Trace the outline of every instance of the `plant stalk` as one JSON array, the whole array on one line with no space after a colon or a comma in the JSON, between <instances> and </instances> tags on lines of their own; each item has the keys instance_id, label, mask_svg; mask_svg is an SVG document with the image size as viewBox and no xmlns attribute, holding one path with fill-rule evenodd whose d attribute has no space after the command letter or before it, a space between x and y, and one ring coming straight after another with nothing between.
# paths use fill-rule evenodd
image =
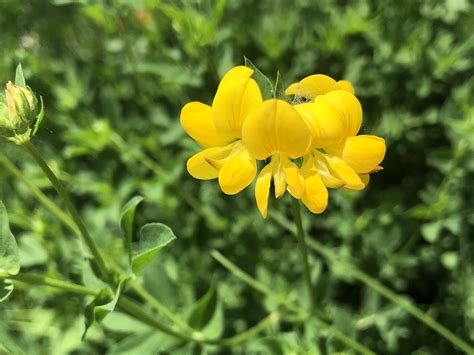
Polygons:
<instances>
[{"instance_id":1,"label":"plant stalk","mask_svg":"<svg viewBox=\"0 0 474 355\"><path fill-rule=\"evenodd\" d=\"M295 223L297 227L297 231L296 236L298 240L298 245L304 267L304 274L306 285L308 292L310 311L311 315L314 311L314 305L315 299L312 285L311 278L307 248L304 229L302 224L301 213L298 199L292 199L292 207L294 219Z\"/></svg>"},{"instance_id":2,"label":"plant stalk","mask_svg":"<svg viewBox=\"0 0 474 355\"><path fill-rule=\"evenodd\" d=\"M46 175L57 192L63 201L71 216L78 228L83 241L88 247L91 253L99 271L106 280L110 280L110 272L94 240L88 231L79 213L68 194L57 177L49 167L39 152L32 143L29 141L23 144L23 146L34 159Z\"/></svg>"}]
</instances>

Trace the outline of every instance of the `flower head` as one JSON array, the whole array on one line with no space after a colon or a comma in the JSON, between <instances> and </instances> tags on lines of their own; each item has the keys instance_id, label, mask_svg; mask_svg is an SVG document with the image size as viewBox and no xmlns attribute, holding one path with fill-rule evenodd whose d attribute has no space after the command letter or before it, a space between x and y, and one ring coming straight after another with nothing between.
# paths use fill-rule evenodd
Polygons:
<instances>
[{"instance_id":1,"label":"flower head","mask_svg":"<svg viewBox=\"0 0 474 355\"><path fill-rule=\"evenodd\" d=\"M9 81L6 85L5 95L0 95L0 135L18 144L21 144L27 141L36 133L43 116L43 104L41 98L39 102L32 90L25 85L16 85Z\"/></svg>"},{"instance_id":2,"label":"flower head","mask_svg":"<svg viewBox=\"0 0 474 355\"><path fill-rule=\"evenodd\" d=\"M371 135L357 135L362 125L362 108L351 83L345 80L337 81L323 74L315 74L289 86L285 93L293 96L292 104L279 99L263 100L257 84L251 77L254 71L249 68L240 66L232 69L222 79L211 106L196 102L188 103L181 111L181 122L186 132L200 144L204 149L189 159L187 165L188 170L193 177L204 180L218 178L222 191L228 194L238 193L253 181L257 172L257 160L266 161L256 180L255 193L257 205L262 216L266 217L271 186L273 181L275 197L280 198L288 191L293 197L302 201L312 213L322 213L328 205L328 188L343 188L349 190L360 190L367 186L370 174L381 169L380 164L385 154L385 143L382 138Z\"/></svg>"}]
</instances>

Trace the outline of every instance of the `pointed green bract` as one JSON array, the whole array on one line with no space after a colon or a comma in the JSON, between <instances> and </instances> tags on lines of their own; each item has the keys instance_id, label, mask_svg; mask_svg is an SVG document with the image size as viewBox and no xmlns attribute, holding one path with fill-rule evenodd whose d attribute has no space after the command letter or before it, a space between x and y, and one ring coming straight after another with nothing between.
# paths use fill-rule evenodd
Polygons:
<instances>
[{"instance_id":1,"label":"pointed green bract","mask_svg":"<svg viewBox=\"0 0 474 355\"><path fill-rule=\"evenodd\" d=\"M21 64L18 64L17 69L16 67L15 81L15 85L25 88L27 87L23 72Z\"/></svg>"},{"instance_id":2,"label":"pointed green bract","mask_svg":"<svg viewBox=\"0 0 474 355\"><path fill-rule=\"evenodd\" d=\"M6 209L2 201L0 201L0 271L4 271L11 275L15 275L19 272L20 268L20 262L18 246L14 237L10 230L8 216Z\"/></svg>"},{"instance_id":3,"label":"pointed green bract","mask_svg":"<svg viewBox=\"0 0 474 355\"><path fill-rule=\"evenodd\" d=\"M274 97L274 88L272 83L270 79L264 74L246 57L244 57L245 66L248 67L254 71L252 78L256 81L259 86L264 100L269 99Z\"/></svg>"},{"instance_id":4,"label":"pointed green bract","mask_svg":"<svg viewBox=\"0 0 474 355\"><path fill-rule=\"evenodd\" d=\"M136 274L140 272L152 261L155 256L159 252L176 238L172 230L166 225L159 223L151 223L143 226L140 232L140 241L135 245L132 260L132 271Z\"/></svg>"},{"instance_id":5,"label":"pointed green bract","mask_svg":"<svg viewBox=\"0 0 474 355\"><path fill-rule=\"evenodd\" d=\"M143 197L139 196L135 196L128 201L122 209L120 221L120 225L123 233L125 248L128 253L130 263L132 259L132 247L133 229L133 225L135 214L136 209L139 204L143 201Z\"/></svg>"}]
</instances>

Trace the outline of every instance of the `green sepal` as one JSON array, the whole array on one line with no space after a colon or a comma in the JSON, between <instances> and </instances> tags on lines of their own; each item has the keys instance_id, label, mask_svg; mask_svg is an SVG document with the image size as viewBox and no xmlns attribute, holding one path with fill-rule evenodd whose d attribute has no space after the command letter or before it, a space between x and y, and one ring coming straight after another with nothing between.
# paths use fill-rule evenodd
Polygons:
<instances>
[{"instance_id":1,"label":"green sepal","mask_svg":"<svg viewBox=\"0 0 474 355\"><path fill-rule=\"evenodd\" d=\"M42 97L40 95L40 110L36 118L36 120L34 124L32 132L30 136L31 137L35 135L38 130L41 123L43 119L44 115L44 105Z\"/></svg>"},{"instance_id":2,"label":"green sepal","mask_svg":"<svg viewBox=\"0 0 474 355\"><path fill-rule=\"evenodd\" d=\"M163 248L176 239L176 237L171 229L166 225L159 223L151 223L143 226L140 231L139 240L134 246L131 265L133 273L137 274L143 270Z\"/></svg>"}]
</instances>

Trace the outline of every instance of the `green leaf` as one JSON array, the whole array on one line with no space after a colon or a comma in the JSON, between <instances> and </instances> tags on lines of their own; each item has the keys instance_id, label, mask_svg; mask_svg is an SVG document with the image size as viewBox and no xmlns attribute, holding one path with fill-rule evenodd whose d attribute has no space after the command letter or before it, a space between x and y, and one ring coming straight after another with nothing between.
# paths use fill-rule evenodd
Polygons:
<instances>
[{"instance_id":1,"label":"green leaf","mask_svg":"<svg viewBox=\"0 0 474 355\"><path fill-rule=\"evenodd\" d=\"M252 78L256 81L259 86L264 100L267 99L274 98L275 96L275 91L273 86L271 80L256 67L248 58L244 57L245 66L246 66L253 70L254 72L252 76Z\"/></svg>"},{"instance_id":2,"label":"green leaf","mask_svg":"<svg viewBox=\"0 0 474 355\"><path fill-rule=\"evenodd\" d=\"M140 272L152 261L156 254L160 252L163 248L173 241L176 237L171 229L166 225L159 223L151 223L143 226L140 232L140 240L135 246L132 258L132 271L136 274Z\"/></svg>"},{"instance_id":3,"label":"green leaf","mask_svg":"<svg viewBox=\"0 0 474 355\"><path fill-rule=\"evenodd\" d=\"M0 280L0 302L2 302L6 300L12 292L14 288L14 286L11 280Z\"/></svg>"},{"instance_id":4,"label":"green leaf","mask_svg":"<svg viewBox=\"0 0 474 355\"><path fill-rule=\"evenodd\" d=\"M21 64L18 64L17 68L16 69L15 81L15 85L25 88L27 87L26 84L22 68Z\"/></svg>"},{"instance_id":5,"label":"green leaf","mask_svg":"<svg viewBox=\"0 0 474 355\"><path fill-rule=\"evenodd\" d=\"M18 273L20 269L20 262L18 246L14 237L10 230L8 216L6 209L2 201L0 201L0 271L5 271L10 274L14 275Z\"/></svg>"},{"instance_id":6,"label":"green leaf","mask_svg":"<svg viewBox=\"0 0 474 355\"><path fill-rule=\"evenodd\" d=\"M211 286L204 296L201 297L194 305L188 318L188 324L193 328L199 330L203 329L209 322L212 318L216 310L217 302L217 295L216 288L214 283L212 283Z\"/></svg>"},{"instance_id":7,"label":"green leaf","mask_svg":"<svg viewBox=\"0 0 474 355\"><path fill-rule=\"evenodd\" d=\"M112 294L109 288L103 288L95 298L86 306L85 313L85 328L84 332L82 336L83 341L90 327L95 324L101 323L104 318L110 313L114 311L119 298L123 290L125 283L129 280L129 276L120 281L114 294Z\"/></svg>"},{"instance_id":8,"label":"green leaf","mask_svg":"<svg viewBox=\"0 0 474 355\"><path fill-rule=\"evenodd\" d=\"M137 206L143 201L143 197L139 196L135 196L128 201L122 209L120 221L120 224L122 231L124 239L125 247L128 253L129 258L130 263L132 259L132 247L133 229L133 225L135 213Z\"/></svg>"}]
</instances>

